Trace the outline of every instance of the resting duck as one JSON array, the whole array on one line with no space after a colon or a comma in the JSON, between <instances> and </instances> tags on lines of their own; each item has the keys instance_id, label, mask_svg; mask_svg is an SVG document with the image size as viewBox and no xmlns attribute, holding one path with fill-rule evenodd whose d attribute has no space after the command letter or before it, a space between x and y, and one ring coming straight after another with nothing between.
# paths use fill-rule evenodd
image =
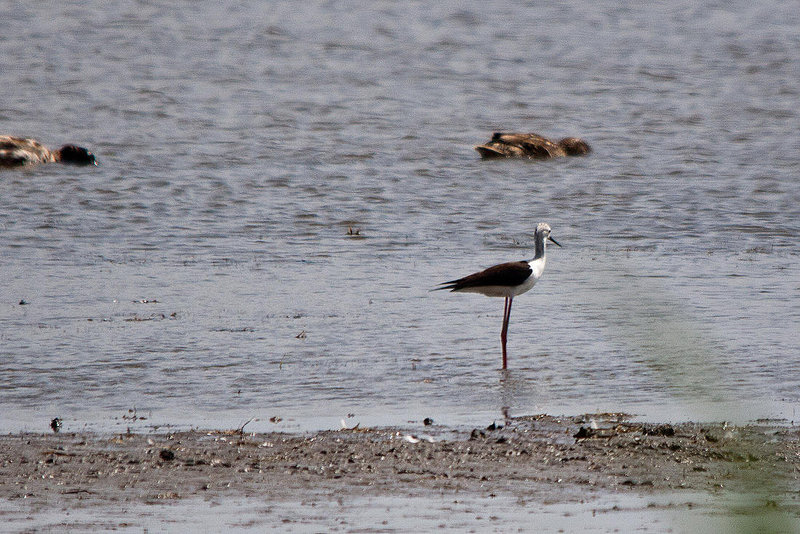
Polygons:
<instances>
[{"instance_id":1,"label":"resting duck","mask_svg":"<svg viewBox=\"0 0 800 534\"><path fill-rule=\"evenodd\" d=\"M572 137L567 137L555 142L534 133L507 133L495 132L488 143L475 147L483 159L507 157L524 157L536 159L545 159L564 156L575 156L588 154L591 150L588 144L580 138Z\"/></svg>"},{"instance_id":2,"label":"resting duck","mask_svg":"<svg viewBox=\"0 0 800 534\"><path fill-rule=\"evenodd\" d=\"M64 145L59 149L52 151L33 139L28 139L4 135L0 135L0 167L12 167L30 165L41 163L58 162L82 165L97 165L95 156L85 148L72 145Z\"/></svg>"}]
</instances>

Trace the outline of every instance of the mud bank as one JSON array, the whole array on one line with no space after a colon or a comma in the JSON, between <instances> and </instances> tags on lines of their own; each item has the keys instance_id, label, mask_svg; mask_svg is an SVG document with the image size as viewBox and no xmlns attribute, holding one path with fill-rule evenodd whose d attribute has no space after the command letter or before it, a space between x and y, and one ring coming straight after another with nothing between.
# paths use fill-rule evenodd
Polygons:
<instances>
[{"instance_id":1,"label":"mud bank","mask_svg":"<svg viewBox=\"0 0 800 534\"><path fill-rule=\"evenodd\" d=\"M353 429L298 435L277 433L254 434L232 431L199 431L153 434L104 435L65 433L4 435L0 440L0 517L13 529L136 530L199 522L208 529L295 529L383 531L452 527L467 530L525 530L545 512L552 511L551 522L541 523L541 530L570 530L576 520L603 530L644 520L648 531L672 530L692 510L709 518L766 521L778 531L790 531L800 524L800 428L771 421L732 427L723 423L647 424L629 422L622 414L597 414L577 417L529 416L466 432L435 426L420 426L417 434L407 429ZM182 510L177 518L169 510Z\"/></svg>"}]
</instances>

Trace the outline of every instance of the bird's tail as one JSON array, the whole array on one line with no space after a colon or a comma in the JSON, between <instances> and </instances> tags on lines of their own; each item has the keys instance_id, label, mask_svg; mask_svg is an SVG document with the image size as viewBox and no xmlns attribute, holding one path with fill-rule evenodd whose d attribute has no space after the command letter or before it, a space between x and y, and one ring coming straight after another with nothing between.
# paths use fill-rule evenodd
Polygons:
<instances>
[{"instance_id":1,"label":"bird's tail","mask_svg":"<svg viewBox=\"0 0 800 534\"><path fill-rule=\"evenodd\" d=\"M439 283L439 287L434 288L428 291L449 290L455 290L457 286L457 281L452 281L444 282L440 284Z\"/></svg>"}]
</instances>

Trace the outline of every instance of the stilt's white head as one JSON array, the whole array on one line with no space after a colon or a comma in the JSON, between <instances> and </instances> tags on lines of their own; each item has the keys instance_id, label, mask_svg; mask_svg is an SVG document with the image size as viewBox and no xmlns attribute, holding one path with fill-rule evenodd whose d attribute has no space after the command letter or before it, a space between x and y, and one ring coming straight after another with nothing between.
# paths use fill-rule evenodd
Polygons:
<instances>
[{"instance_id":1,"label":"stilt's white head","mask_svg":"<svg viewBox=\"0 0 800 534\"><path fill-rule=\"evenodd\" d=\"M542 222L538 224L535 232L536 236L540 236L543 243L548 240L560 247L562 246L550 236L551 232L551 227L546 222Z\"/></svg>"}]
</instances>

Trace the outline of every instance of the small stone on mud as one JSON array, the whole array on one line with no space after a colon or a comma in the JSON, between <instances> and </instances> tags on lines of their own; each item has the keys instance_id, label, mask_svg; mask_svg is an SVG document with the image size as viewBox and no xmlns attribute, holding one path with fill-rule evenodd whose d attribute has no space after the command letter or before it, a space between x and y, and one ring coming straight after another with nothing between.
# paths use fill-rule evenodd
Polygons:
<instances>
[{"instance_id":1,"label":"small stone on mud","mask_svg":"<svg viewBox=\"0 0 800 534\"><path fill-rule=\"evenodd\" d=\"M643 426L643 433L647 435L654 436L663 436L670 437L675 435L675 431L671 424L661 424L654 426Z\"/></svg>"},{"instance_id":2,"label":"small stone on mud","mask_svg":"<svg viewBox=\"0 0 800 534\"><path fill-rule=\"evenodd\" d=\"M484 431L477 429L473 429L471 433L470 438L471 440L475 440L479 438L485 438L486 435Z\"/></svg>"}]
</instances>

